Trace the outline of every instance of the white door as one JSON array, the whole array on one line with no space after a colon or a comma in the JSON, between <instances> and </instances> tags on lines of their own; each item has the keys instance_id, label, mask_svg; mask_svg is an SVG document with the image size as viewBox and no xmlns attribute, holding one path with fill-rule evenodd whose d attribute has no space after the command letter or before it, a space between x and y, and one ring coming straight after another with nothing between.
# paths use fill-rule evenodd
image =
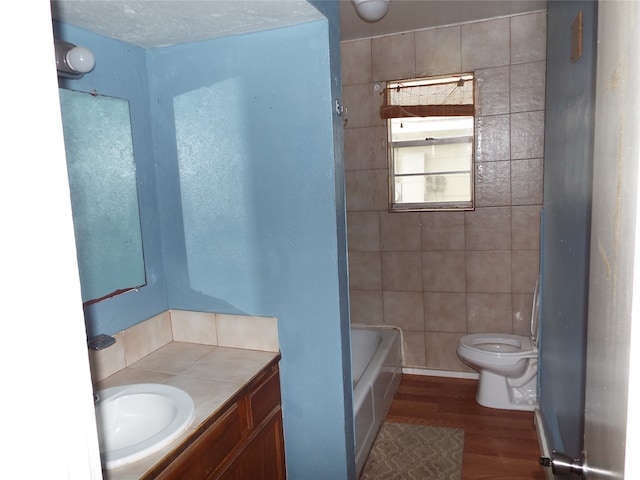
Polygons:
<instances>
[{"instance_id":1,"label":"white door","mask_svg":"<svg viewBox=\"0 0 640 480\"><path fill-rule=\"evenodd\" d=\"M634 457L640 455L637 438L640 434L640 422L633 421L638 407L638 363L637 359L640 293L640 235L637 215L639 211L638 168L640 152L640 38L637 33L637 24L640 19L640 1L599 1L598 12L598 37L593 199L589 299L587 365L584 441L586 471L584 477L590 479L640 479L640 470Z\"/></svg>"},{"instance_id":2,"label":"white door","mask_svg":"<svg viewBox=\"0 0 640 480\"><path fill-rule=\"evenodd\" d=\"M2 221L0 244L0 279L2 283L2 344L0 348L3 393L0 397L2 447L0 451L0 479L37 478L73 480L102 479L102 475L79 281L55 67L50 4L41 2L6 2L2 12L7 21L0 32L0 57L11 69L4 69L1 82L3 94L1 113L5 120L1 134L2 170L0 177L0 217Z\"/></svg>"}]
</instances>

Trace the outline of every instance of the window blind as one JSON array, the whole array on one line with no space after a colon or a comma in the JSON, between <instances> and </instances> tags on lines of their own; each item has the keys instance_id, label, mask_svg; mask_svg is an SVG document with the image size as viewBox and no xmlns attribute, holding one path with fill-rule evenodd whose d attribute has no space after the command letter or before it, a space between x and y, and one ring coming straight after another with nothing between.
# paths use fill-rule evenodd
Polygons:
<instances>
[{"instance_id":1,"label":"window blind","mask_svg":"<svg viewBox=\"0 0 640 480\"><path fill-rule=\"evenodd\" d=\"M385 119L411 117L422 117L471 116L475 115L474 96L474 83L472 74L453 77L444 77L435 79L413 80L405 82L390 82L384 90L384 100L380 110L381 118Z\"/></svg>"}]
</instances>

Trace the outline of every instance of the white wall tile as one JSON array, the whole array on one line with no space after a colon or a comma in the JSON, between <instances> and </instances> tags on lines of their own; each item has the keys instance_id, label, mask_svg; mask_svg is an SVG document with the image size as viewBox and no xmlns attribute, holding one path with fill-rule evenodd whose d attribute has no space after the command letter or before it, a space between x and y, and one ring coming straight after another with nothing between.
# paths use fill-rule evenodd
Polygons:
<instances>
[{"instance_id":1,"label":"white wall tile","mask_svg":"<svg viewBox=\"0 0 640 480\"><path fill-rule=\"evenodd\" d=\"M124 335L122 331L112 336L116 339L116 343L102 350L89 350L89 356L91 371L92 382L95 383L103 380L113 374L126 367L126 362L124 342Z\"/></svg>"},{"instance_id":2,"label":"white wall tile","mask_svg":"<svg viewBox=\"0 0 640 480\"><path fill-rule=\"evenodd\" d=\"M511 156L512 160L516 159L535 158L543 158L544 154L544 111L516 113L511 115Z\"/></svg>"},{"instance_id":3,"label":"white wall tile","mask_svg":"<svg viewBox=\"0 0 640 480\"><path fill-rule=\"evenodd\" d=\"M347 222L349 226L348 231L348 243L350 251L369 252L379 252L381 249L379 222L379 216L378 212L373 212L369 211L361 212L347 212Z\"/></svg>"},{"instance_id":4,"label":"white wall tile","mask_svg":"<svg viewBox=\"0 0 640 480\"><path fill-rule=\"evenodd\" d=\"M170 310L173 336L173 341L196 343L207 345L217 345L216 320L216 314L214 313L177 310Z\"/></svg>"},{"instance_id":5,"label":"white wall tile","mask_svg":"<svg viewBox=\"0 0 640 480\"><path fill-rule=\"evenodd\" d=\"M415 54L416 76L433 76L450 74L455 73L461 73L462 69L460 41L460 26L453 26L449 27L423 30L415 32Z\"/></svg>"},{"instance_id":6,"label":"white wall tile","mask_svg":"<svg viewBox=\"0 0 640 480\"><path fill-rule=\"evenodd\" d=\"M350 291L350 319L352 324L371 325L381 325L384 323L383 316L382 290L373 291L359 290L355 289Z\"/></svg>"},{"instance_id":7,"label":"white wall tile","mask_svg":"<svg viewBox=\"0 0 640 480\"><path fill-rule=\"evenodd\" d=\"M346 195L347 211L354 211L387 210L388 203L387 170L362 170L346 172L345 177L347 194Z\"/></svg>"},{"instance_id":8,"label":"white wall tile","mask_svg":"<svg viewBox=\"0 0 640 480\"><path fill-rule=\"evenodd\" d=\"M509 28L509 18L499 18L485 21L465 24L461 26L461 47L462 69L465 71L470 71L481 68L509 65L510 61Z\"/></svg>"},{"instance_id":9,"label":"white wall tile","mask_svg":"<svg viewBox=\"0 0 640 480\"><path fill-rule=\"evenodd\" d=\"M546 59L546 36L547 16L546 11L542 11L521 15L511 17L511 64L523 62L540 61Z\"/></svg>"},{"instance_id":10,"label":"white wall tile","mask_svg":"<svg viewBox=\"0 0 640 480\"><path fill-rule=\"evenodd\" d=\"M405 330L424 330L424 315L423 296L422 292L384 291L383 294L384 314L385 322L390 325L397 326Z\"/></svg>"},{"instance_id":11,"label":"white wall tile","mask_svg":"<svg viewBox=\"0 0 640 480\"><path fill-rule=\"evenodd\" d=\"M506 114L510 112L510 68L507 66L475 70L476 86L476 95L475 99L476 109L476 115L483 116L491 115Z\"/></svg>"},{"instance_id":12,"label":"white wall tile","mask_svg":"<svg viewBox=\"0 0 640 480\"><path fill-rule=\"evenodd\" d=\"M127 367L128 366L150 353L172 341L171 321L170 312L166 311L158 315L136 325L124 331L124 340Z\"/></svg>"},{"instance_id":13,"label":"white wall tile","mask_svg":"<svg viewBox=\"0 0 640 480\"><path fill-rule=\"evenodd\" d=\"M506 161L476 162L475 183L475 207L484 207L507 206L511 204L511 161Z\"/></svg>"},{"instance_id":14,"label":"white wall tile","mask_svg":"<svg viewBox=\"0 0 640 480\"><path fill-rule=\"evenodd\" d=\"M387 164L386 152L387 138L387 128L382 126L377 127L345 128L344 133L345 138L344 142L345 170L385 169Z\"/></svg>"},{"instance_id":15,"label":"white wall tile","mask_svg":"<svg viewBox=\"0 0 640 480\"><path fill-rule=\"evenodd\" d=\"M359 290L381 290L382 286L381 261L379 252L373 252L351 251L348 258L349 270L350 287Z\"/></svg>"},{"instance_id":16,"label":"white wall tile","mask_svg":"<svg viewBox=\"0 0 640 480\"><path fill-rule=\"evenodd\" d=\"M543 159L533 159L515 160L511 162L511 183L512 205L541 205L543 202Z\"/></svg>"},{"instance_id":17,"label":"white wall tile","mask_svg":"<svg viewBox=\"0 0 640 480\"><path fill-rule=\"evenodd\" d=\"M517 64L510 67L511 103L511 112L519 112L541 110L545 109L545 84L546 78L544 61Z\"/></svg>"},{"instance_id":18,"label":"white wall tile","mask_svg":"<svg viewBox=\"0 0 640 480\"><path fill-rule=\"evenodd\" d=\"M220 314L216 314L216 321L218 346L253 350L257 350L273 352L278 352L279 348L277 324L277 320L272 317L260 317Z\"/></svg>"},{"instance_id":19,"label":"white wall tile","mask_svg":"<svg viewBox=\"0 0 640 480\"><path fill-rule=\"evenodd\" d=\"M490 116L476 117L476 156L475 158L476 162L487 162L494 161L509 160L511 152L510 115L494 115Z\"/></svg>"},{"instance_id":20,"label":"white wall tile","mask_svg":"<svg viewBox=\"0 0 640 480\"><path fill-rule=\"evenodd\" d=\"M415 59L414 33L411 32L381 37L373 38L371 42L372 54L372 78L374 82L379 81L385 81L402 79L414 77L416 72Z\"/></svg>"},{"instance_id":21,"label":"white wall tile","mask_svg":"<svg viewBox=\"0 0 640 480\"><path fill-rule=\"evenodd\" d=\"M365 83L372 83L371 66L371 39L364 39L345 42L341 43L342 77L342 81L343 85L349 85Z\"/></svg>"},{"instance_id":22,"label":"white wall tile","mask_svg":"<svg viewBox=\"0 0 640 480\"><path fill-rule=\"evenodd\" d=\"M378 112L379 110L375 108L373 89L371 84L356 84L358 85L343 86L342 92L343 94L343 105L349 110L343 115L347 122L347 128L368 127L380 126L382 121Z\"/></svg>"}]
</instances>

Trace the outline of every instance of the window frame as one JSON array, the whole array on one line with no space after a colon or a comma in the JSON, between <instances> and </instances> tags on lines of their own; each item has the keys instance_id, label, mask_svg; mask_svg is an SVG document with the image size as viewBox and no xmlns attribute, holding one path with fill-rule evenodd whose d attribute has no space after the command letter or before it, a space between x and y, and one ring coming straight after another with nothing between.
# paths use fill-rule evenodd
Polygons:
<instances>
[{"instance_id":1,"label":"window frame","mask_svg":"<svg viewBox=\"0 0 640 480\"><path fill-rule=\"evenodd\" d=\"M390 212L441 211L469 211L475 209L475 164L476 122L475 105L476 78L473 72L441 76L421 77L387 82L383 92L383 104L380 110L381 116L387 123L388 196L388 208ZM472 132L470 144L471 152L469 170L455 170L449 171L443 170L432 174L432 176L455 173L469 173L469 187L470 201L399 203L395 201L395 186L397 177L421 176L427 178L428 172L413 173L400 175L396 174L394 149L400 145L404 147L424 146L460 143L453 140L460 139L468 140L470 136L442 138L428 138L421 140L392 141L392 123L395 118L417 118L450 117L471 117L472 125ZM391 90L395 90L399 84L409 84L410 86L401 88L412 88L411 84L422 82L432 82L436 84L456 83L456 78L459 83L463 79L471 82L472 104L453 103L445 105L414 105L406 106L390 103L389 99Z\"/></svg>"}]
</instances>

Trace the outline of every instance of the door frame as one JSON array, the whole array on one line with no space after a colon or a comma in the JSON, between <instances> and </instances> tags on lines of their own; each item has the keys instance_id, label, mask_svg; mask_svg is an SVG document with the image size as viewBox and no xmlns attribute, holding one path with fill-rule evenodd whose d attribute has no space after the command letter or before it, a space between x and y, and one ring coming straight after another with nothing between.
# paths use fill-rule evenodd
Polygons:
<instances>
[{"instance_id":1,"label":"door frame","mask_svg":"<svg viewBox=\"0 0 640 480\"><path fill-rule=\"evenodd\" d=\"M589 292L585 405L584 448L586 470L585 479L638 478L640 470L633 455L637 454L640 426L634 409L628 409L628 405L637 405L638 395L639 340L640 260L634 253L640 252L640 225L636 214L640 211L639 173L640 145L640 97L635 80L640 76L640 60L637 53L640 48L640 40L635 31L640 15L640 5L636 2L600 1L598 9L598 36L593 198Z\"/></svg>"}]
</instances>

